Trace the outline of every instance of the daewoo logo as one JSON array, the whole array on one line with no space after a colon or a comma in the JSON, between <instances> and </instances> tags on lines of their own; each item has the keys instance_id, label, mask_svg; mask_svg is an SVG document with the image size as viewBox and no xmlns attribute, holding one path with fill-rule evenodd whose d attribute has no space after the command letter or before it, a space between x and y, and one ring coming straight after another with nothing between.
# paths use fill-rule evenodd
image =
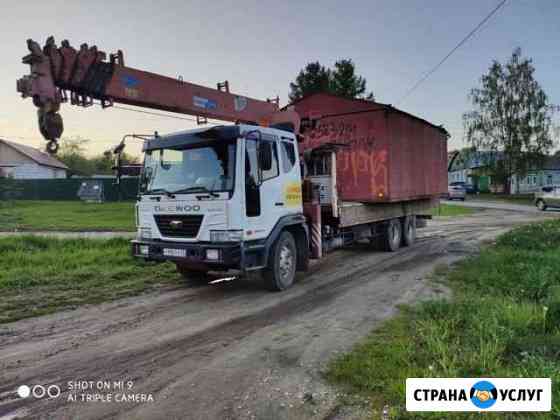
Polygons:
<instances>
[{"instance_id":1,"label":"daewoo logo","mask_svg":"<svg viewBox=\"0 0 560 420\"><path fill-rule=\"evenodd\" d=\"M171 220L169 224L170 228L174 229L178 229L182 227L183 223L182 221L178 220Z\"/></svg>"},{"instance_id":2,"label":"daewoo logo","mask_svg":"<svg viewBox=\"0 0 560 420\"><path fill-rule=\"evenodd\" d=\"M158 205L154 206L154 211L157 212L196 212L200 211L200 206L198 205L177 205L165 206Z\"/></svg>"}]
</instances>

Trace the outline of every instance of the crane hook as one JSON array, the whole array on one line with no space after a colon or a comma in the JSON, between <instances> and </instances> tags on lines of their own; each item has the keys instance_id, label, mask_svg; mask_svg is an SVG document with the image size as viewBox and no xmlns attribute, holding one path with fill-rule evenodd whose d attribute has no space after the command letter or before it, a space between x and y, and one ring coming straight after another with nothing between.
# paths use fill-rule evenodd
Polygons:
<instances>
[{"instance_id":1,"label":"crane hook","mask_svg":"<svg viewBox=\"0 0 560 420\"><path fill-rule=\"evenodd\" d=\"M57 112L53 110L48 110L42 107L38 109L38 119L40 132L46 140L48 140L46 151L51 154L56 154L59 146L57 141L61 136L63 132L63 123L62 116Z\"/></svg>"},{"instance_id":2,"label":"crane hook","mask_svg":"<svg viewBox=\"0 0 560 420\"><path fill-rule=\"evenodd\" d=\"M52 140L47 143L46 150L49 154L54 155L56 154L59 148L59 144L56 140Z\"/></svg>"}]
</instances>

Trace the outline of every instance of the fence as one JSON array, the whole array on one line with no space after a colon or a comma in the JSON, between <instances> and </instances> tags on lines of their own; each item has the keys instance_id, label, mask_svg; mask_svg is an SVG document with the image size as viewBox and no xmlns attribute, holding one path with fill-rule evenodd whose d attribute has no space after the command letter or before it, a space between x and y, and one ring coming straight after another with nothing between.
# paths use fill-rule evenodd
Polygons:
<instances>
[{"instance_id":1,"label":"fence","mask_svg":"<svg viewBox=\"0 0 560 420\"><path fill-rule=\"evenodd\" d=\"M46 179L14 180L0 179L0 198L5 199L40 200L80 200L77 194L82 182L88 180L95 180L103 182L104 195L105 201L115 201L134 200L138 194L138 177L121 178L120 186L114 185L114 179L108 178L83 178L61 179Z\"/></svg>"}]
</instances>

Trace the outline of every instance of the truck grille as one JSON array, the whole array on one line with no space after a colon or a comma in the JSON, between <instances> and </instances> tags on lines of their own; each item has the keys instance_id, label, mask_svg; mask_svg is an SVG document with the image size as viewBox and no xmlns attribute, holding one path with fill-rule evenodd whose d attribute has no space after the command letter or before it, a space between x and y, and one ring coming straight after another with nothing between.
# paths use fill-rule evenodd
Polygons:
<instances>
[{"instance_id":1,"label":"truck grille","mask_svg":"<svg viewBox=\"0 0 560 420\"><path fill-rule=\"evenodd\" d=\"M155 221L162 236L173 237L193 238L197 236L202 222L203 216L201 215L154 215Z\"/></svg>"}]
</instances>

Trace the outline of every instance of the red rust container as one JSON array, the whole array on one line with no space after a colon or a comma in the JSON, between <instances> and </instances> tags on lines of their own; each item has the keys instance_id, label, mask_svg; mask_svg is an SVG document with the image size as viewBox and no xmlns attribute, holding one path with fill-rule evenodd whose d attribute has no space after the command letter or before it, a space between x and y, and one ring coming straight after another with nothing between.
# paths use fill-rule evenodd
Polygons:
<instances>
[{"instance_id":1,"label":"red rust container","mask_svg":"<svg viewBox=\"0 0 560 420\"><path fill-rule=\"evenodd\" d=\"M447 132L441 127L390 106L369 101L348 99L318 92L292 104L301 117L320 118L314 128L305 132L304 140L300 144L300 151L311 149L328 143L345 144L337 150L337 182L339 199L346 201L373 202L390 202L411 200L438 196L447 191Z\"/></svg>"}]
</instances>

